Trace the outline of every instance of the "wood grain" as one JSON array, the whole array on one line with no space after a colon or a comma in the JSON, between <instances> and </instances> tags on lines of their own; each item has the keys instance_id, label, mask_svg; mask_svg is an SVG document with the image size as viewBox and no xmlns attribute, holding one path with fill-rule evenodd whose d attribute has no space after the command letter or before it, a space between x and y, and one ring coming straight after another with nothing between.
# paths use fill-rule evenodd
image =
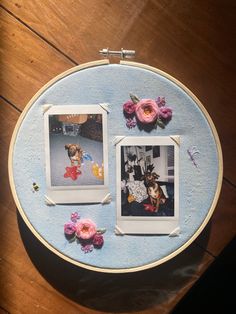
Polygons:
<instances>
[{"instance_id":1,"label":"wood grain","mask_svg":"<svg viewBox=\"0 0 236 314\"><path fill-rule=\"evenodd\" d=\"M98 52L100 48L111 47L115 49L121 49L120 45L127 32L132 28L144 6L149 0L143 0L109 1L105 0L75 1L71 0L57 1L53 0L38 2L27 0L22 0L18 1L1 1L4 6L40 34L76 61L82 63L98 59Z\"/></svg>"},{"instance_id":2,"label":"wood grain","mask_svg":"<svg viewBox=\"0 0 236 314\"><path fill-rule=\"evenodd\" d=\"M202 233L195 242L215 256L218 256L226 245L235 237L236 233L236 214L235 210L236 206L236 191L234 187L230 184L224 180L221 193L218 204L210 221Z\"/></svg>"},{"instance_id":3,"label":"wood grain","mask_svg":"<svg viewBox=\"0 0 236 314\"><path fill-rule=\"evenodd\" d=\"M56 75L64 71L73 66L72 62L68 60L54 49L38 37L26 27L19 22L4 10L0 8L1 20L1 47L0 51L1 65L1 78L0 82L1 90L1 94L11 102L15 104L18 108L23 109L32 96L47 82Z\"/></svg>"},{"instance_id":4,"label":"wood grain","mask_svg":"<svg viewBox=\"0 0 236 314\"><path fill-rule=\"evenodd\" d=\"M18 118L20 114L0 97L0 135L1 133L0 140L0 151L1 159L0 176L1 180L0 196L1 200L0 204L5 206L7 208L12 208L14 203L12 198L11 193L10 187L8 181L8 171L7 167L8 161L8 154L11 136L16 123ZM5 180L5 184L2 183L3 178ZM3 214L1 211L0 215Z\"/></svg>"}]
</instances>

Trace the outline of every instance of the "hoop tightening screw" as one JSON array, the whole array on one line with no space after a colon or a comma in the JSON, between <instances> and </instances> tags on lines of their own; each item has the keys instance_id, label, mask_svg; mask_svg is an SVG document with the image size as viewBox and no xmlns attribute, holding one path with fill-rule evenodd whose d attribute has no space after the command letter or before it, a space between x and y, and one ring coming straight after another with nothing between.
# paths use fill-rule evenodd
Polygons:
<instances>
[{"instance_id":1,"label":"hoop tightening screw","mask_svg":"<svg viewBox=\"0 0 236 314\"><path fill-rule=\"evenodd\" d=\"M110 48L105 48L99 51L99 53L105 57L114 56L120 57L122 59L129 58L133 58L135 55L135 51L133 50L126 50L122 48L121 49L120 51L113 51L108 49Z\"/></svg>"}]
</instances>

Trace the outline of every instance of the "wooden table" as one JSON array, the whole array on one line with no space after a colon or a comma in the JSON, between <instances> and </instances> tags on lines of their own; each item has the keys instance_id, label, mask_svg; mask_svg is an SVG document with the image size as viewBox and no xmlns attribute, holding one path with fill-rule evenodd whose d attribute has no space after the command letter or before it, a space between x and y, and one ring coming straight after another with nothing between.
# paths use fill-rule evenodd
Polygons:
<instances>
[{"instance_id":1,"label":"wooden table","mask_svg":"<svg viewBox=\"0 0 236 314\"><path fill-rule=\"evenodd\" d=\"M235 33L234 20L236 9L234 1L146 0L126 1L98 0L79 1L67 0L58 1L54 0L33 1L29 0L2 0L1 13L1 72L0 141L1 145L0 234L1 242L0 265L0 313L113 313L117 312L154 313L169 313L235 235L236 169L234 165L236 148L235 141L236 134L235 121L236 111L234 45ZM217 207L209 224L198 238L189 248L172 260L156 268L137 273L118 275L96 273L75 267L64 262L43 247L31 233L17 213L8 184L7 163L9 143L16 122L22 110L33 95L47 82L56 75L80 63L99 59L98 50L107 47L118 50L122 47L128 49L135 49L137 53L135 61L152 65L171 74L190 88L203 103L213 119L220 136L224 155L224 177L222 191Z\"/></svg>"}]
</instances>

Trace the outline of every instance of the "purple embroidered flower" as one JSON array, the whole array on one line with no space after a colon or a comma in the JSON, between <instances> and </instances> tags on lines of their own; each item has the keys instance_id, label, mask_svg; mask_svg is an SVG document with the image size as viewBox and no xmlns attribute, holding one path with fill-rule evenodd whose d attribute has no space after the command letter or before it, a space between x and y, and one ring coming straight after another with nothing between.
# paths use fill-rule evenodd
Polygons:
<instances>
[{"instance_id":1,"label":"purple embroidered flower","mask_svg":"<svg viewBox=\"0 0 236 314\"><path fill-rule=\"evenodd\" d=\"M159 96L156 101L156 102L158 106L158 107L162 107L165 106L166 103L165 98L166 97L161 97Z\"/></svg>"},{"instance_id":2,"label":"purple embroidered flower","mask_svg":"<svg viewBox=\"0 0 236 314\"><path fill-rule=\"evenodd\" d=\"M104 242L104 240L102 234L97 233L93 238L93 244L95 248L101 248L103 246Z\"/></svg>"},{"instance_id":3,"label":"purple embroidered flower","mask_svg":"<svg viewBox=\"0 0 236 314\"><path fill-rule=\"evenodd\" d=\"M130 129L135 127L137 123L135 119L129 118L127 118L126 121L126 126Z\"/></svg>"},{"instance_id":4,"label":"purple embroidered flower","mask_svg":"<svg viewBox=\"0 0 236 314\"><path fill-rule=\"evenodd\" d=\"M76 228L74 224L75 223L69 222L65 224L64 227L64 232L65 234L71 236L72 234L73 236L76 230Z\"/></svg>"},{"instance_id":5,"label":"purple embroidered flower","mask_svg":"<svg viewBox=\"0 0 236 314\"><path fill-rule=\"evenodd\" d=\"M128 101L123 105L123 109L126 114L130 114L129 115L134 113L136 104L134 103L130 100Z\"/></svg>"},{"instance_id":6,"label":"purple embroidered flower","mask_svg":"<svg viewBox=\"0 0 236 314\"><path fill-rule=\"evenodd\" d=\"M79 218L80 220L80 216L78 212L75 212L71 214L71 221L75 223Z\"/></svg>"},{"instance_id":7,"label":"purple embroidered flower","mask_svg":"<svg viewBox=\"0 0 236 314\"><path fill-rule=\"evenodd\" d=\"M91 244L87 244L85 245L83 246L82 244L81 249L84 253L89 253L93 251L93 245Z\"/></svg>"},{"instance_id":8,"label":"purple embroidered flower","mask_svg":"<svg viewBox=\"0 0 236 314\"><path fill-rule=\"evenodd\" d=\"M160 118L164 119L169 120L172 118L172 109L168 107L161 107L160 110L160 114L159 112Z\"/></svg>"}]
</instances>

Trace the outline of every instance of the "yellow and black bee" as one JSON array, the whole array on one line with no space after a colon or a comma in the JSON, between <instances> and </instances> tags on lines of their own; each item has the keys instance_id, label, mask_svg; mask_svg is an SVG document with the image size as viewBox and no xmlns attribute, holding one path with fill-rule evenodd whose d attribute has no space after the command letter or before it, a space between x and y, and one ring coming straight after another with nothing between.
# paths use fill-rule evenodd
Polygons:
<instances>
[{"instance_id":1,"label":"yellow and black bee","mask_svg":"<svg viewBox=\"0 0 236 314\"><path fill-rule=\"evenodd\" d=\"M39 191L39 187L34 181L33 183L33 192L38 192Z\"/></svg>"}]
</instances>

